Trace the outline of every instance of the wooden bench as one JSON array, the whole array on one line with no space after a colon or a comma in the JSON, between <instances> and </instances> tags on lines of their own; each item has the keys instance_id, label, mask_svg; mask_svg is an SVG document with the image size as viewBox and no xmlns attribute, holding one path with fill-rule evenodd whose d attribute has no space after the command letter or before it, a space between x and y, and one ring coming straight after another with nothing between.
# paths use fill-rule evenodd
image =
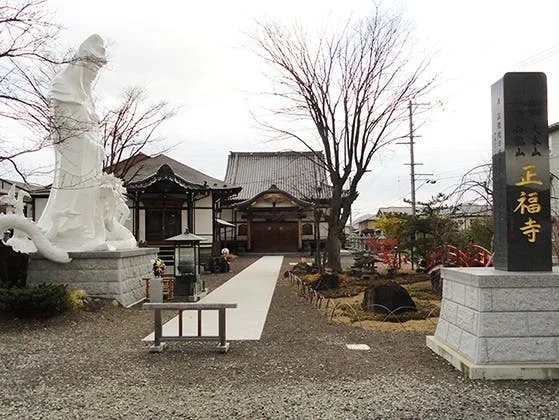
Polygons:
<instances>
[{"instance_id":1,"label":"wooden bench","mask_svg":"<svg viewBox=\"0 0 559 420\"><path fill-rule=\"evenodd\" d=\"M162 352L166 344L165 341L218 341L219 343L217 347L219 352L226 353L230 345L226 341L226 309L238 308L236 303L202 303L180 302L165 302L163 303L145 303L141 306L145 309L154 310L154 343L149 349L150 352ZM161 312L164 310L174 310L178 311L178 336L163 336L162 329L162 321ZM202 334L202 312L209 310L218 310L218 336L208 336ZM183 335L183 324L182 315L183 311L197 311L197 335Z\"/></svg>"}]
</instances>

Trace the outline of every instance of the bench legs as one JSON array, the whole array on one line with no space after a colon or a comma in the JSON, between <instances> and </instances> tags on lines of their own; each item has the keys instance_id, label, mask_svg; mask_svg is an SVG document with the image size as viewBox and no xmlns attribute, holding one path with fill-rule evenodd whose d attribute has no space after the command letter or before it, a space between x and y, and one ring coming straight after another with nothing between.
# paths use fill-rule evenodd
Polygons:
<instances>
[{"instance_id":1,"label":"bench legs","mask_svg":"<svg viewBox=\"0 0 559 420\"><path fill-rule=\"evenodd\" d=\"M229 343L226 342L226 317L225 308L217 310L219 311L218 317L219 317L218 323L219 333L219 344L217 347L219 352L224 353L228 351L229 347Z\"/></svg>"},{"instance_id":2,"label":"bench legs","mask_svg":"<svg viewBox=\"0 0 559 420\"><path fill-rule=\"evenodd\" d=\"M154 309L154 343L149 348L149 353L162 352L166 346L166 343L161 341L163 336L162 331L162 320L161 309ZM219 343L217 347L218 352L225 353L229 350L229 344L226 340L226 309L221 307L218 311L218 331ZM198 337L202 337L201 327L202 327L201 319L202 315L202 310L198 310ZM182 336L182 310L180 310L178 314L179 318L179 337ZM188 341L189 337L184 337L184 341ZM194 336L190 339L196 339Z\"/></svg>"},{"instance_id":3,"label":"bench legs","mask_svg":"<svg viewBox=\"0 0 559 420\"><path fill-rule=\"evenodd\" d=\"M162 318L160 309L154 309L154 344L149 347L149 352L153 353L154 352L162 352L166 346L166 343L161 343L162 331Z\"/></svg>"}]
</instances>

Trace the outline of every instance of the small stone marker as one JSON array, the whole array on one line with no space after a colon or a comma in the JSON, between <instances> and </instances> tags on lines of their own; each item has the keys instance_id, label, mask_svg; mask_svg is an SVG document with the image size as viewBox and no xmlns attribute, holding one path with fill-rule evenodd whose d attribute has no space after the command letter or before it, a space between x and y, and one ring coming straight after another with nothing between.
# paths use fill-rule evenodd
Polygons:
<instances>
[{"instance_id":1,"label":"small stone marker","mask_svg":"<svg viewBox=\"0 0 559 420\"><path fill-rule=\"evenodd\" d=\"M163 301L163 286L161 277L156 276L150 280L150 302L155 303L162 303Z\"/></svg>"},{"instance_id":2,"label":"small stone marker","mask_svg":"<svg viewBox=\"0 0 559 420\"><path fill-rule=\"evenodd\" d=\"M493 180L493 196L495 269L505 271L552 271L550 184L546 77L544 73L536 72L505 73L502 79L493 84L491 90L492 104Z\"/></svg>"},{"instance_id":3,"label":"small stone marker","mask_svg":"<svg viewBox=\"0 0 559 420\"><path fill-rule=\"evenodd\" d=\"M366 344L346 344L346 347L351 350L359 350L363 351L370 350L370 347Z\"/></svg>"}]
</instances>

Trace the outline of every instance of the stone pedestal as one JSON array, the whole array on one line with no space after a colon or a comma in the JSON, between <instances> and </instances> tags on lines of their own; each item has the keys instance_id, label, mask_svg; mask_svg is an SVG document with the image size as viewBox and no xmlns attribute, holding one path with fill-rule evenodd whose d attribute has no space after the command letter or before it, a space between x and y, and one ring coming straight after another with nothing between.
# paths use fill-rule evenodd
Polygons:
<instances>
[{"instance_id":1,"label":"stone pedestal","mask_svg":"<svg viewBox=\"0 0 559 420\"><path fill-rule=\"evenodd\" d=\"M131 250L69 253L72 261L66 264L56 263L46 259L37 253L31 255L31 260L28 271L27 284L34 285L43 283L66 284L69 290L80 289L84 290L89 296L116 299L122 306L130 306L145 298L145 286L143 278L152 276L152 260L156 259L158 248L136 248Z\"/></svg>"},{"instance_id":2,"label":"stone pedestal","mask_svg":"<svg viewBox=\"0 0 559 420\"><path fill-rule=\"evenodd\" d=\"M472 379L559 379L559 269L555 266L552 272L515 272L499 271L492 268L446 268L442 270L443 292L439 322L434 336L427 336L427 346L450 362L456 368Z\"/></svg>"}]
</instances>

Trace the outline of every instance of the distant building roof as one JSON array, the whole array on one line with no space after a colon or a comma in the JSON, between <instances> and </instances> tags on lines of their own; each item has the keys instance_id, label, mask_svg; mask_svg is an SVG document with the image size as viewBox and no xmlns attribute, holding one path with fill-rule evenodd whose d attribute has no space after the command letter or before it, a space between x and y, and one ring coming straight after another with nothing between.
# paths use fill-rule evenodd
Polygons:
<instances>
[{"instance_id":1,"label":"distant building roof","mask_svg":"<svg viewBox=\"0 0 559 420\"><path fill-rule=\"evenodd\" d=\"M353 219L352 224L352 225L356 225L363 221L370 220L372 220L376 218L376 216L372 214L366 214L364 215L358 216L357 218Z\"/></svg>"},{"instance_id":2,"label":"distant building roof","mask_svg":"<svg viewBox=\"0 0 559 420\"><path fill-rule=\"evenodd\" d=\"M41 185L37 184L30 183L26 183L0 178L0 194L8 192L12 185L15 185L19 189L26 191L30 193L44 189L45 187Z\"/></svg>"},{"instance_id":3,"label":"distant building roof","mask_svg":"<svg viewBox=\"0 0 559 420\"><path fill-rule=\"evenodd\" d=\"M457 206L452 210L450 216L492 216L492 208L488 205L482 204L468 203L464 203Z\"/></svg>"},{"instance_id":4,"label":"distant building roof","mask_svg":"<svg viewBox=\"0 0 559 420\"><path fill-rule=\"evenodd\" d=\"M381 216L390 213L395 213L406 214L410 215L413 214L412 207L380 207L378 211L377 216Z\"/></svg>"},{"instance_id":5,"label":"distant building roof","mask_svg":"<svg viewBox=\"0 0 559 420\"><path fill-rule=\"evenodd\" d=\"M321 166L320 161L324 159L322 152L300 152L290 151L288 152L230 152L225 178L227 184L240 185L242 189L235 199L239 201L249 200L274 185L280 190L284 191L301 200L322 199L330 198L331 188L328 183L325 169Z\"/></svg>"},{"instance_id":6,"label":"distant building roof","mask_svg":"<svg viewBox=\"0 0 559 420\"><path fill-rule=\"evenodd\" d=\"M464 203L454 207L441 210L439 214L451 217L472 216L492 216L492 210L490 206L482 204L470 203ZM377 217L390 213L396 213L412 215L412 207L383 207L378 210ZM420 209L418 209L417 214L421 215Z\"/></svg>"},{"instance_id":7,"label":"distant building roof","mask_svg":"<svg viewBox=\"0 0 559 420\"><path fill-rule=\"evenodd\" d=\"M549 124L548 132L551 133L552 133L559 130L559 122L557 122L550 125Z\"/></svg>"}]
</instances>

